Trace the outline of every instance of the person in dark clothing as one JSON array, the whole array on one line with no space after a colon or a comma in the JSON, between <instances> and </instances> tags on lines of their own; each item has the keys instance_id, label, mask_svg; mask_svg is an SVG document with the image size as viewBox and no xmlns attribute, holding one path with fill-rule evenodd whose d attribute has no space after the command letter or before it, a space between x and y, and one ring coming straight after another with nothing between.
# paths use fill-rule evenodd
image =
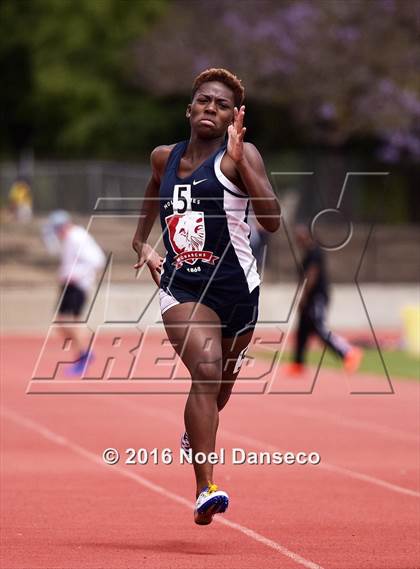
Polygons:
<instances>
[{"instance_id":1,"label":"person in dark clothing","mask_svg":"<svg viewBox=\"0 0 420 569\"><path fill-rule=\"evenodd\" d=\"M345 369L350 372L355 372L359 366L362 358L362 350L351 346L344 338L331 332L326 326L327 309L329 301L329 285L324 252L312 238L310 231L305 225L298 225L295 230L296 241L303 253L302 267L306 282L299 306L299 320L295 343L294 358L289 370L291 375L296 375L304 372L305 354L309 338L313 335L317 336L343 361Z\"/></svg>"}]
</instances>

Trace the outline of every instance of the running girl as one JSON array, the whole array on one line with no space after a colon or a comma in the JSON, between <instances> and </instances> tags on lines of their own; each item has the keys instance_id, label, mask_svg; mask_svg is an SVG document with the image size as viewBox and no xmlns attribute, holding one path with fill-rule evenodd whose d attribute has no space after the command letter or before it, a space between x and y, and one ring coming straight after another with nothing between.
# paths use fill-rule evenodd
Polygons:
<instances>
[{"instance_id":1,"label":"running girl","mask_svg":"<svg viewBox=\"0 0 420 569\"><path fill-rule=\"evenodd\" d=\"M184 413L186 431L180 440L183 448L191 447L193 452L214 452L220 412L228 401L258 318L259 277L249 243L248 209L251 201L256 217L263 228L270 232L277 231L280 223L280 208L267 177L263 161L255 146L244 141L244 88L236 76L224 69L208 69L194 80L191 103L187 107L186 116L190 124L190 140L155 148L151 155L152 175L147 187L132 245L138 256L135 270L147 264L156 282L160 284L160 304L165 329L174 348L191 374L192 382ZM228 494L213 483L213 464L194 464L196 483L195 523L202 525L210 524L214 514L224 512L229 504ZM154 221L159 213L167 253L164 262L147 242Z\"/></svg>"}]
</instances>

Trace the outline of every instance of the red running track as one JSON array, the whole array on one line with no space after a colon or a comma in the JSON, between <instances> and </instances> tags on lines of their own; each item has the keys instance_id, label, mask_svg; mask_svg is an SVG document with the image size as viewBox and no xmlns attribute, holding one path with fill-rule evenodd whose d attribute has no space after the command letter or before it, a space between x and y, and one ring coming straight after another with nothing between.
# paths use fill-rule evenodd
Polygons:
<instances>
[{"instance_id":1,"label":"red running track","mask_svg":"<svg viewBox=\"0 0 420 569\"><path fill-rule=\"evenodd\" d=\"M235 394L221 416L218 444L226 449L226 464L216 466L215 481L231 495L230 510L207 528L194 525L192 515L194 488L191 465L179 465L178 446L185 395L25 394L43 339L14 336L3 340L2 403L2 437L1 532L3 569L149 569L236 568L411 569L419 568L419 383L410 380L393 381L395 395L349 395L350 381L343 374L322 369L313 394ZM317 451L322 457L320 465L232 465L229 454L234 446L253 451ZM174 459L172 465L125 465L125 448L172 448ZM118 466L105 465L100 457L107 446L119 449L123 456ZM357 376L357 384L383 389L383 378Z\"/></svg>"}]
</instances>

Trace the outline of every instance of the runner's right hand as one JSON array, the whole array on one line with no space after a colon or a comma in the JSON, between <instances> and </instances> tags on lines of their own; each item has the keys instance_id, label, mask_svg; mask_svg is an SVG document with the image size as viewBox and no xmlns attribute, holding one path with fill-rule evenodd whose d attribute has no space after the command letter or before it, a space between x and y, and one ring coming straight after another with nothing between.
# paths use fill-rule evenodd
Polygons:
<instances>
[{"instance_id":1,"label":"runner's right hand","mask_svg":"<svg viewBox=\"0 0 420 569\"><path fill-rule=\"evenodd\" d=\"M134 269L138 270L142 268L146 263L150 271L152 277L158 286L160 285L160 276L163 260L161 256L147 243L141 243L137 241L133 241L133 249L137 252L138 259L134 266Z\"/></svg>"}]
</instances>

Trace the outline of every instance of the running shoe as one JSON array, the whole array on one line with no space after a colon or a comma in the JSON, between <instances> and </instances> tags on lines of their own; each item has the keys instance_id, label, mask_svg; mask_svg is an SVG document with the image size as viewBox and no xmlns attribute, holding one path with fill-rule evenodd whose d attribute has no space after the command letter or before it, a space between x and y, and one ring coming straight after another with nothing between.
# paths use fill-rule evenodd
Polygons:
<instances>
[{"instance_id":1,"label":"running shoe","mask_svg":"<svg viewBox=\"0 0 420 569\"><path fill-rule=\"evenodd\" d=\"M183 450L187 452L191 449L191 446L190 441L188 435L189 434L185 431L181 437L180 441L180 445Z\"/></svg>"},{"instance_id":2,"label":"running shoe","mask_svg":"<svg viewBox=\"0 0 420 569\"><path fill-rule=\"evenodd\" d=\"M209 485L202 490L197 499L194 514L194 520L197 525L207 525L211 523L214 515L218 513L222 513L227 510L229 502L229 498L226 492L218 490L218 485L209 482Z\"/></svg>"},{"instance_id":3,"label":"running shoe","mask_svg":"<svg viewBox=\"0 0 420 569\"><path fill-rule=\"evenodd\" d=\"M303 375L305 371L305 367L303 363L292 362L285 366L285 372L287 376L291 377L295 377Z\"/></svg>"},{"instance_id":4,"label":"running shoe","mask_svg":"<svg viewBox=\"0 0 420 569\"><path fill-rule=\"evenodd\" d=\"M66 376L81 376L84 372L88 365L93 362L94 356L92 352L86 351L82 352L80 358L73 364L71 366L66 372Z\"/></svg>"},{"instance_id":5,"label":"running shoe","mask_svg":"<svg viewBox=\"0 0 420 569\"><path fill-rule=\"evenodd\" d=\"M347 372L351 373L355 373L358 369L361 363L363 356L363 352L360 348L352 347L344 357L344 366Z\"/></svg>"}]
</instances>

